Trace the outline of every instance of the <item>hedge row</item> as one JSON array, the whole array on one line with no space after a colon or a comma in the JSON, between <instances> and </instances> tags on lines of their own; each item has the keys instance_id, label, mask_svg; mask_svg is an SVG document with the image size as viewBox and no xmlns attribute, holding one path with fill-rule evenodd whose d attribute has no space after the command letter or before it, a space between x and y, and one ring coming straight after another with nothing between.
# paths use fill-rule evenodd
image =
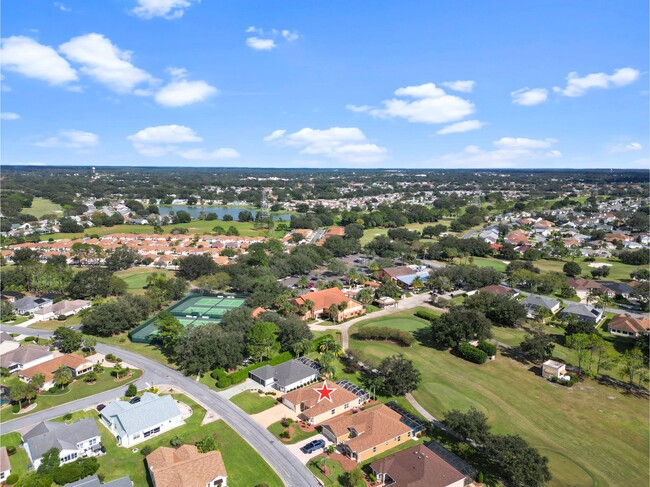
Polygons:
<instances>
[{"instance_id":1,"label":"hedge row","mask_svg":"<svg viewBox=\"0 0 650 487\"><path fill-rule=\"evenodd\" d=\"M415 313L415 316L431 321L437 320L438 316L438 315L434 313L428 311L422 310L420 310Z\"/></svg>"},{"instance_id":2,"label":"hedge row","mask_svg":"<svg viewBox=\"0 0 650 487\"><path fill-rule=\"evenodd\" d=\"M484 351L477 348L473 346L468 343L461 343L457 349L459 356L467 360L478 364L482 364L486 362L488 355Z\"/></svg>"},{"instance_id":3,"label":"hedge row","mask_svg":"<svg viewBox=\"0 0 650 487\"><path fill-rule=\"evenodd\" d=\"M477 347L480 351L481 350L487 354L487 356L495 356L497 352L497 347L493 344L484 340L480 340Z\"/></svg>"},{"instance_id":4,"label":"hedge row","mask_svg":"<svg viewBox=\"0 0 650 487\"><path fill-rule=\"evenodd\" d=\"M388 327L374 326L369 326L361 329L356 333L356 337L363 340L389 340L394 341L405 346L409 346L413 344L415 340L412 335L408 332L403 331Z\"/></svg>"},{"instance_id":5,"label":"hedge row","mask_svg":"<svg viewBox=\"0 0 650 487\"><path fill-rule=\"evenodd\" d=\"M97 459L95 457L79 459L74 462L62 465L55 470L52 477L55 483L61 485L65 485L87 477L96 473L99 468L99 464Z\"/></svg>"},{"instance_id":6,"label":"hedge row","mask_svg":"<svg viewBox=\"0 0 650 487\"><path fill-rule=\"evenodd\" d=\"M292 357L291 353L287 351L277 355L270 360L257 363L235 372L227 374L224 369L220 368L214 370L211 375L217 382L217 388L225 388L231 385L241 383L247 378L249 372L265 365L269 365L274 366L287 361L291 359Z\"/></svg>"}]
</instances>

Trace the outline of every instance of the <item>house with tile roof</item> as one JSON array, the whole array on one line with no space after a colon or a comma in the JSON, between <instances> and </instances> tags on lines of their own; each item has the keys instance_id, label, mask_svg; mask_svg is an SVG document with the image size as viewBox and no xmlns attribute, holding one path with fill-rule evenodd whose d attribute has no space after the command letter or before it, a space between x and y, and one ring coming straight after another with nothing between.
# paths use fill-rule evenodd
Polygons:
<instances>
[{"instance_id":1,"label":"house with tile roof","mask_svg":"<svg viewBox=\"0 0 650 487\"><path fill-rule=\"evenodd\" d=\"M220 451L212 451L205 453L200 453L195 445L183 445L177 448L160 447L146 456L147 467L154 486L155 487L226 487L228 475Z\"/></svg>"},{"instance_id":2,"label":"house with tile roof","mask_svg":"<svg viewBox=\"0 0 650 487\"><path fill-rule=\"evenodd\" d=\"M338 314L335 319L340 322L356 316L362 315L365 311L364 306L357 301L348 297L339 288L332 288L324 290L309 292L294 299L293 302L298 308L307 307L308 311L303 315L303 319L315 319L323 315L329 316L330 312L329 308L333 305L338 306Z\"/></svg>"},{"instance_id":3,"label":"house with tile roof","mask_svg":"<svg viewBox=\"0 0 650 487\"><path fill-rule=\"evenodd\" d=\"M382 404L353 414L339 416L322 424L322 434L328 439L339 446L346 456L358 462L364 461L376 455L388 450L416 437L416 433L412 426L407 425L399 413Z\"/></svg>"},{"instance_id":4,"label":"house with tile roof","mask_svg":"<svg viewBox=\"0 0 650 487\"><path fill-rule=\"evenodd\" d=\"M502 296L507 296L513 298L517 297L521 293L512 288L501 285L490 285L478 289L478 294L484 293L501 295Z\"/></svg>"},{"instance_id":5,"label":"house with tile roof","mask_svg":"<svg viewBox=\"0 0 650 487\"><path fill-rule=\"evenodd\" d=\"M466 475L460 472L441 457L428 448L424 444L420 444L373 462L370 465L371 470L376 479L385 485L393 487L465 487Z\"/></svg>"},{"instance_id":6,"label":"house with tile roof","mask_svg":"<svg viewBox=\"0 0 650 487\"><path fill-rule=\"evenodd\" d=\"M91 418L85 418L70 424L63 422L44 421L40 423L23 435L23 444L35 471L39 467L44 454L52 448L58 449L61 464L70 463L81 457L96 454L101 448L101 436L96 421Z\"/></svg>"},{"instance_id":7,"label":"house with tile roof","mask_svg":"<svg viewBox=\"0 0 650 487\"><path fill-rule=\"evenodd\" d=\"M334 383L325 381L329 389L334 389L331 395L331 401L327 400L323 400L319 401L320 395L317 391L315 386L309 386L296 389L282 396L282 403L287 407L299 415L300 418L307 421L311 424L317 425L331 418L347 412L350 412L364 404L366 396L360 396Z\"/></svg>"},{"instance_id":8,"label":"house with tile roof","mask_svg":"<svg viewBox=\"0 0 650 487\"><path fill-rule=\"evenodd\" d=\"M630 315L622 313L612 318L608 324L608 332L615 335L624 336L637 337L650 334L650 319L647 317L634 317Z\"/></svg>"},{"instance_id":9,"label":"house with tile roof","mask_svg":"<svg viewBox=\"0 0 650 487\"><path fill-rule=\"evenodd\" d=\"M93 362L88 360L84 357L76 354L65 354L54 358L48 361L22 370L18 372L18 376L22 381L27 382L37 374L41 374L46 378L42 388L45 392L55 386L54 379L54 374L60 367L64 367L69 370L74 380L75 379L93 370L94 366Z\"/></svg>"},{"instance_id":10,"label":"house with tile roof","mask_svg":"<svg viewBox=\"0 0 650 487\"><path fill-rule=\"evenodd\" d=\"M174 398L170 395L159 396L149 392L145 392L138 402L134 403L118 400L112 401L100 413L101 420L116 438L120 446L129 447L155 436L185 424L182 418L181 412Z\"/></svg>"}]
</instances>

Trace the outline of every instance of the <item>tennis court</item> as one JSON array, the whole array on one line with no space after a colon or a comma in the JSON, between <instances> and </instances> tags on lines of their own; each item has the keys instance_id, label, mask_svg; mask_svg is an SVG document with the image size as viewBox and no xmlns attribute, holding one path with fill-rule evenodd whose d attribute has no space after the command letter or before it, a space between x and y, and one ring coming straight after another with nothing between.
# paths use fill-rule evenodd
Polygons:
<instances>
[{"instance_id":1,"label":"tennis court","mask_svg":"<svg viewBox=\"0 0 650 487\"><path fill-rule=\"evenodd\" d=\"M222 295L192 295L188 296L166 310L171 314L184 326L197 326L209 323L221 323L222 316L229 310L241 307L245 301L245 296L224 294ZM133 342L150 344L156 340L157 330L156 318L154 317L141 324L130 332L129 337Z\"/></svg>"}]
</instances>

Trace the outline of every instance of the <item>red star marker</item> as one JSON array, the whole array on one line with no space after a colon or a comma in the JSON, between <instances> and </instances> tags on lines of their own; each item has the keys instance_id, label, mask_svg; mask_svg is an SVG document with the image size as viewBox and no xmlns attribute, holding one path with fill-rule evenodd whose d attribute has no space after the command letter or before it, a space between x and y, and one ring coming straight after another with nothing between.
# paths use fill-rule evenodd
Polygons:
<instances>
[{"instance_id":1,"label":"red star marker","mask_svg":"<svg viewBox=\"0 0 650 487\"><path fill-rule=\"evenodd\" d=\"M326 381L324 381L322 387L319 389L314 389L315 391L319 393L320 397L319 396L318 402L319 402L324 399L326 399L332 402L331 394L337 389L335 388L328 388Z\"/></svg>"}]
</instances>

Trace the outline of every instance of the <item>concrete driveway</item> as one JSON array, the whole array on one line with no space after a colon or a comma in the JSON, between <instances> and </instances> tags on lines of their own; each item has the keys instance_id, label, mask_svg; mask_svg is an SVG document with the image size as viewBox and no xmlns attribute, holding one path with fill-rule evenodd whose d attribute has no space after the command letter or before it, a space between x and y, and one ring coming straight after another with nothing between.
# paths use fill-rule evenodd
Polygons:
<instances>
[{"instance_id":1,"label":"concrete driveway","mask_svg":"<svg viewBox=\"0 0 650 487\"><path fill-rule=\"evenodd\" d=\"M332 443L325 436L321 434L316 435L295 444L286 445L287 448L301 463L306 464L311 459L324 452ZM310 454L306 454L299 449L310 442L319 439L324 440L326 444L324 449L319 449L314 452Z\"/></svg>"}]
</instances>

